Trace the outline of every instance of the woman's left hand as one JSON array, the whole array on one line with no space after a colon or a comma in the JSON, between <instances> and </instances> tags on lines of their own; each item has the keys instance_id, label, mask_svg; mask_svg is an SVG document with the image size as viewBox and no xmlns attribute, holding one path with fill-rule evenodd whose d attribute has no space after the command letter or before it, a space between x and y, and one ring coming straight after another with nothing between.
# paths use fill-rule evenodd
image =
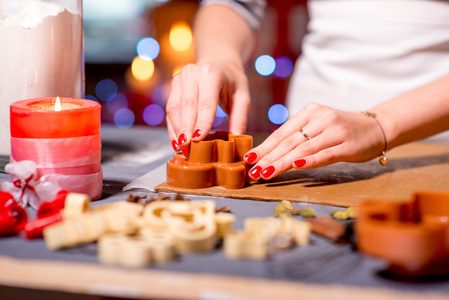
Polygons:
<instances>
[{"instance_id":1,"label":"woman's left hand","mask_svg":"<svg viewBox=\"0 0 449 300\"><path fill-rule=\"evenodd\" d=\"M369 160L381 154L385 146L384 136L379 126L375 120L358 112L347 112L314 103L310 103L302 109L298 113L270 135L262 144L248 152L245 156L245 161L250 164L255 164L249 172L249 176L254 179L270 179L287 171L292 168L303 169L308 169L320 167L339 162L361 162Z\"/></svg>"}]
</instances>

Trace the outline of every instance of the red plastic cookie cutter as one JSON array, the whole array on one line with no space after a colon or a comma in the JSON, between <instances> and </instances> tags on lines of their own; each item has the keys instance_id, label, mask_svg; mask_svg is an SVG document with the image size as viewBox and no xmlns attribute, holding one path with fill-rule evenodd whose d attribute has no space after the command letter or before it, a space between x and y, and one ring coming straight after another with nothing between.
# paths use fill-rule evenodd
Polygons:
<instances>
[{"instance_id":1,"label":"red plastic cookie cutter","mask_svg":"<svg viewBox=\"0 0 449 300\"><path fill-rule=\"evenodd\" d=\"M230 189L236 189L243 188L247 179L247 173L248 167L243 158L246 153L253 148L253 141L251 136L247 135L233 135L227 132L219 131L209 135L201 142L192 141L190 145L188 158L180 154L175 154L172 160L167 163L167 184L176 187L195 189L201 188L205 188L217 185Z\"/></svg>"},{"instance_id":2,"label":"red plastic cookie cutter","mask_svg":"<svg viewBox=\"0 0 449 300\"><path fill-rule=\"evenodd\" d=\"M413 195L411 200L396 202L389 200L372 200L364 202L359 206L357 220L354 225L357 237L357 247L363 252L370 255L386 259L390 263L387 272L397 277L412 279L419 279L449 275L449 192L418 192Z\"/></svg>"}]
</instances>

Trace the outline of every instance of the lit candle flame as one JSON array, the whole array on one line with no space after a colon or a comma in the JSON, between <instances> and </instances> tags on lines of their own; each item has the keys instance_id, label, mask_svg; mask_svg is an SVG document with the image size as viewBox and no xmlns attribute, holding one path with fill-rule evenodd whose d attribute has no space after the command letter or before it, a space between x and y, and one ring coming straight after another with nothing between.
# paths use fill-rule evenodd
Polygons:
<instances>
[{"instance_id":1,"label":"lit candle flame","mask_svg":"<svg viewBox=\"0 0 449 300\"><path fill-rule=\"evenodd\" d=\"M56 98L54 110L57 111L61 111L61 104L59 96Z\"/></svg>"}]
</instances>

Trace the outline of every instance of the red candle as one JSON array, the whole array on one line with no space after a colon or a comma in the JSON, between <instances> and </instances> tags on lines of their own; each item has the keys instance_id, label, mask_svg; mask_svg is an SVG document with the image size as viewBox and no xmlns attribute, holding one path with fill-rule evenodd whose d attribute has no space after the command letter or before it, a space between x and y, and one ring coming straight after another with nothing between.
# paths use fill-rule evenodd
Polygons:
<instances>
[{"instance_id":1,"label":"red candle","mask_svg":"<svg viewBox=\"0 0 449 300\"><path fill-rule=\"evenodd\" d=\"M39 98L34 99L19 101L12 104L10 108L11 118L11 136L19 138L60 138L77 137L93 135L100 133L100 115L101 105L94 101L83 99L65 98L61 98L61 111L55 111L56 105L56 98Z\"/></svg>"},{"instance_id":2,"label":"red candle","mask_svg":"<svg viewBox=\"0 0 449 300\"><path fill-rule=\"evenodd\" d=\"M10 107L11 137L11 161L32 160L37 164L38 177L58 184L61 188L76 192L88 194L92 199L98 199L101 195L102 188L101 147L100 125L101 105L96 102L84 99L66 98L39 98L14 102Z\"/></svg>"}]
</instances>

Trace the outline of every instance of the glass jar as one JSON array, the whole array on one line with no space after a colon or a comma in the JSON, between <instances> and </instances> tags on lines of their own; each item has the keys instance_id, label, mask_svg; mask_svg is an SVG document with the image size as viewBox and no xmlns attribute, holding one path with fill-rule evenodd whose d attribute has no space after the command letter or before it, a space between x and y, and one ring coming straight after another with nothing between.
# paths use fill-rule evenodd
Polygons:
<instances>
[{"instance_id":1,"label":"glass jar","mask_svg":"<svg viewBox=\"0 0 449 300\"><path fill-rule=\"evenodd\" d=\"M0 35L2 42L0 49L0 155L10 155L10 130L9 107L11 103L20 100L42 97L64 97L81 98L84 93L84 53L83 45L84 39L82 17L82 0L0 0Z\"/></svg>"}]
</instances>

